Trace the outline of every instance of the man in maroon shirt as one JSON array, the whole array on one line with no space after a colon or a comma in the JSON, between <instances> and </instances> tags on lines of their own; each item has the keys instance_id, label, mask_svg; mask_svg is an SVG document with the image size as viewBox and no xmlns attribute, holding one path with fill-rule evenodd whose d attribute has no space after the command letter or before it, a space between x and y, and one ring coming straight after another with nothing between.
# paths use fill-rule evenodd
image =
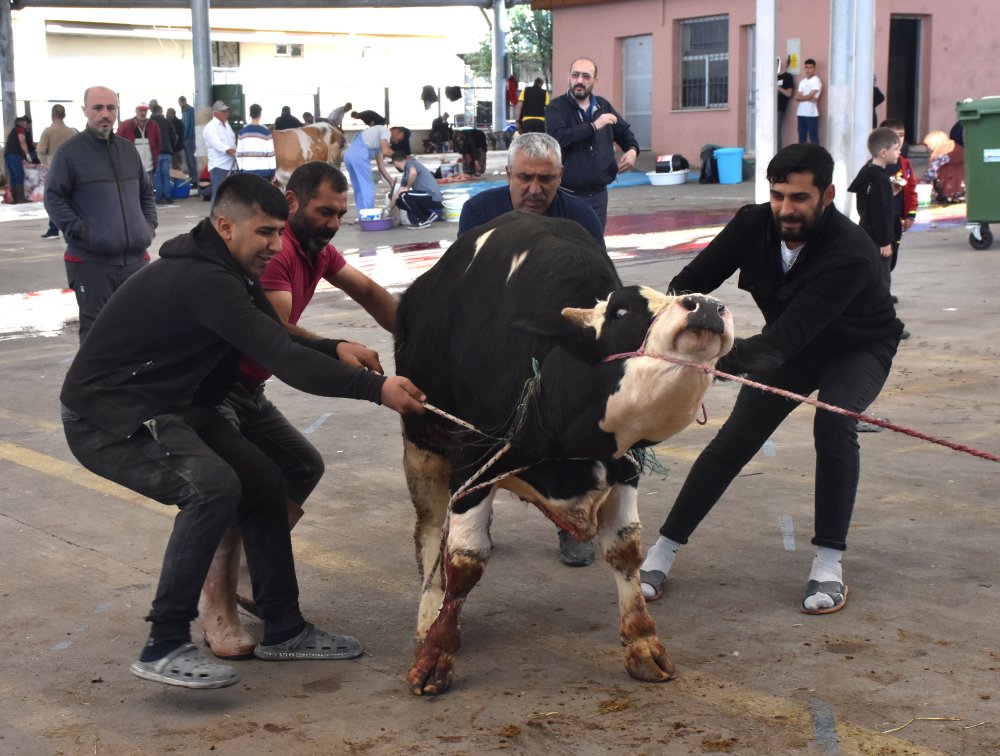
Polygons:
<instances>
[{"instance_id":1,"label":"man in maroon shirt","mask_svg":"<svg viewBox=\"0 0 1000 756\"><path fill-rule=\"evenodd\" d=\"M282 251L271 259L260 279L263 290L288 331L309 338L320 338L297 324L321 280L326 280L356 300L386 331L394 331L397 303L390 293L348 263L330 243L347 209L347 181L342 172L326 163L312 162L300 166L290 177L286 191L290 212L282 240ZM321 453L290 423L265 395L265 383L271 372L244 356L240 366L240 380L218 409L240 428L242 434L256 445L266 449L281 468L286 484L289 527L293 527L303 513L302 506L323 475L325 467ZM216 656L229 659L251 658L256 642L240 624L236 609L238 572L249 589L247 571L239 569L241 549L239 530L233 529L223 537L206 579L199 608L207 641ZM338 357L342 362L383 372L377 353L361 344L343 341L338 346ZM249 590L241 590L239 599L244 608L254 612Z\"/></svg>"}]
</instances>

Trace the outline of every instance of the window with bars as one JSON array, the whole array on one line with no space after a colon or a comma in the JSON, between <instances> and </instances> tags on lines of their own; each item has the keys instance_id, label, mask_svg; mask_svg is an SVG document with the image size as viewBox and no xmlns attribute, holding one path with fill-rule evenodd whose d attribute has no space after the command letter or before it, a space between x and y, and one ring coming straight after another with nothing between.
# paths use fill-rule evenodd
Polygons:
<instances>
[{"instance_id":1,"label":"window with bars","mask_svg":"<svg viewBox=\"0 0 1000 756\"><path fill-rule=\"evenodd\" d=\"M728 106L729 18L724 15L682 21L678 22L679 42L677 48L680 52L678 105L682 109L722 108Z\"/></svg>"}]
</instances>

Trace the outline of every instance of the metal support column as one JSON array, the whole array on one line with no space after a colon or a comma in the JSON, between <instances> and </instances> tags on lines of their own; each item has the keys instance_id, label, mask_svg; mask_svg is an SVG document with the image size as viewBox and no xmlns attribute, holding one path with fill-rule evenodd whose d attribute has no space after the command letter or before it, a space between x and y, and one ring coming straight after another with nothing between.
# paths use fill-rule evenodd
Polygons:
<instances>
[{"instance_id":1,"label":"metal support column","mask_svg":"<svg viewBox=\"0 0 1000 756\"><path fill-rule=\"evenodd\" d=\"M756 88L756 112L755 201L759 203L769 200L769 184L766 177L766 168L776 151L777 98L776 75L776 49L777 25L776 0L756 0L756 82L749 82L749 86Z\"/></svg>"},{"instance_id":2,"label":"metal support column","mask_svg":"<svg viewBox=\"0 0 1000 756\"><path fill-rule=\"evenodd\" d=\"M14 56L12 26L12 10L10 0L0 0L0 86L2 90L3 139L13 129L16 117L16 91L14 73Z\"/></svg>"},{"instance_id":3,"label":"metal support column","mask_svg":"<svg viewBox=\"0 0 1000 756\"><path fill-rule=\"evenodd\" d=\"M194 106L197 111L211 106L213 102L212 95L212 68L209 15L209 0L190 0L191 4L192 28L192 54L194 67L195 81Z\"/></svg>"},{"instance_id":4,"label":"metal support column","mask_svg":"<svg viewBox=\"0 0 1000 756\"><path fill-rule=\"evenodd\" d=\"M830 67L827 95L827 135L824 141L834 160L834 184L838 189L835 203L841 212L849 215L854 205L853 198L846 190L851 180L868 158L867 143L872 111L873 75L874 0L831 0Z\"/></svg>"},{"instance_id":5,"label":"metal support column","mask_svg":"<svg viewBox=\"0 0 1000 756\"><path fill-rule=\"evenodd\" d=\"M493 58L492 73L494 87L492 129L495 133L504 129L506 110L506 79L504 65L505 52L504 11L504 3L499 0L495 0L493 4Z\"/></svg>"}]
</instances>

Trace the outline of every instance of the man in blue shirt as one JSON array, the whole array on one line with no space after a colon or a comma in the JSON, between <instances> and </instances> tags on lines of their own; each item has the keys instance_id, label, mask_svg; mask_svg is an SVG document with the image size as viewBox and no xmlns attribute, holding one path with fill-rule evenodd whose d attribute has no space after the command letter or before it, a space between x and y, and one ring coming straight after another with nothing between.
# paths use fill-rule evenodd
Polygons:
<instances>
[{"instance_id":1,"label":"man in blue shirt","mask_svg":"<svg viewBox=\"0 0 1000 756\"><path fill-rule=\"evenodd\" d=\"M577 222L594 238L601 250L606 251L602 225L597 215L590 205L559 190L563 169L561 150L558 141L548 134L533 132L520 135L511 145L508 151L508 164L506 169L509 185L484 191L472 197L463 205L459 223L460 234L516 209L523 212L567 219ZM579 543L566 531L559 529L560 559L569 566L587 566L594 560L595 550L592 542Z\"/></svg>"},{"instance_id":2,"label":"man in blue shirt","mask_svg":"<svg viewBox=\"0 0 1000 756\"><path fill-rule=\"evenodd\" d=\"M543 133L527 133L518 137L508 150L508 164L506 169L509 185L484 191L472 197L463 205L459 223L460 234L515 209L530 213L562 218L575 221L591 234L602 250L606 249L602 226L594 210L586 203L559 190L563 171L560 144L552 137Z\"/></svg>"},{"instance_id":3,"label":"man in blue shirt","mask_svg":"<svg viewBox=\"0 0 1000 756\"><path fill-rule=\"evenodd\" d=\"M181 119L183 126L183 141L188 173L192 183L196 184L198 179L197 162L196 156L195 109L187 103L186 96L179 96L178 103L181 113Z\"/></svg>"}]
</instances>

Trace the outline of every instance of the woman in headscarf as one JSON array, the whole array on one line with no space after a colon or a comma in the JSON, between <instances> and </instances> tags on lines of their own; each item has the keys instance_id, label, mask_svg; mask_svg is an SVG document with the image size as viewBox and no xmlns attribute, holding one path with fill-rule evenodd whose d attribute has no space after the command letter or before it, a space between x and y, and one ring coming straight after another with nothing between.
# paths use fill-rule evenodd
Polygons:
<instances>
[{"instance_id":1,"label":"woman in headscarf","mask_svg":"<svg viewBox=\"0 0 1000 756\"><path fill-rule=\"evenodd\" d=\"M927 168L919 183L931 183L934 187L933 198L942 202L956 201L964 195L964 149L942 131L936 130L928 133L923 142L931 151Z\"/></svg>"}]
</instances>

